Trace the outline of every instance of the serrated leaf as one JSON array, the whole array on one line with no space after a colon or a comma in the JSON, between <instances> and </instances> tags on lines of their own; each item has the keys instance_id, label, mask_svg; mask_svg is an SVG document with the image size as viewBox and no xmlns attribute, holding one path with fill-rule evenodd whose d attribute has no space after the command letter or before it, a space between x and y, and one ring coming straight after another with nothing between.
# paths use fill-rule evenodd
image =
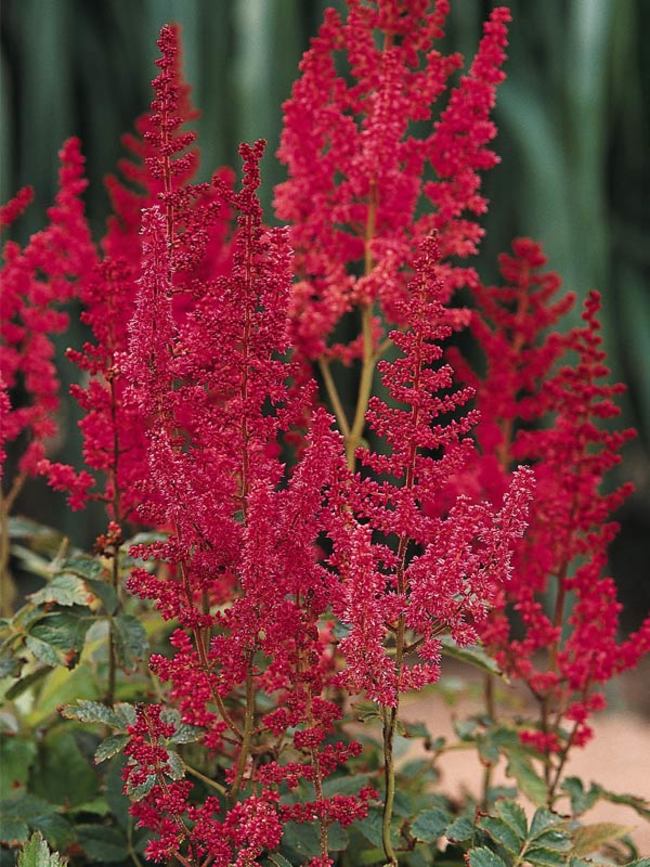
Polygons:
<instances>
[{"instance_id":1,"label":"serrated leaf","mask_svg":"<svg viewBox=\"0 0 650 867\"><path fill-rule=\"evenodd\" d=\"M47 585L37 592L30 594L27 598L33 605L41 605L49 603L54 603L64 606L71 606L75 605L86 606L92 601L88 589L82 580L76 576L67 574L61 574L54 577Z\"/></svg>"},{"instance_id":2,"label":"serrated leaf","mask_svg":"<svg viewBox=\"0 0 650 867\"><path fill-rule=\"evenodd\" d=\"M531 839L537 839L543 833L550 829L558 826L562 821L558 815L545 808L538 808L535 813L532 819L529 834Z\"/></svg>"},{"instance_id":3,"label":"serrated leaf","mask_svg":"<svg viewBox=\"0 0 650 867\"><path fill-rule=\"evenodd\" d=\"M118 718L112 708L99 702L86 700L81 700L73 705L67 705L62 708L61 713L65 718L77 720L84 723L100 723L116 727L120 727Z\"/></svg>"},{"instance_id":4,"label":"serrated leaf","mask_svg":"<svg viewBox=\"0 0 650 867\"><path fill-rule=\"evenodd\" d=\"M452 823L446 830L446 836L451 840L455 842L463 842L472 838L475 832L475 826L467 817L461 816Z\"/></svg>"},{"instance_id":5,"label":"serrated leaf","mask_svg":"<svg viewBox=\"0 0 650 867\"><path fill-rule=\"evenodd\" d=\"M581 815L591 808L600 796L600 791L598 787L592 785L588 791L585 790L582 780L577 777L566 777L560 787L569 795L572 813L575 817Z\"/></svg>"},{"instance_id":6,"label":"serrated leaf","mask_svg":"<svg viewBox=\"0 0 650 867\"><path fill-rule=\"evenodd\" d=\"M131 725L134 725L137 719L137 712L135 706L127 702L118 702L113 705L113 710L116 720L116 727L124 729Z\"/></svg>"},{"instance_id":7,"label":"serrated leaf","mask_svg":"<svg viewBox=\"0 0 650 867\"><path fill-rule=\"evenodd\" d=\"M570 839L565 831L551 828L539 834L534 839L535 845L557 852L565 852L571 849L572 844Z\"/></svg>"},{"instance_id":8,"label":"serrated leaf","mask_svg":"<svg viewBox=\"0 0 650 867\"><path fill-rule=\"evenodd\" d=\"M496 854L486 847L473 848L469 853L469 863L470 867L507 867L506 863Z\"/></svg>"},{"instance_id":9,"label":"serrated leaf","mask_svg":"<svg viewBox=\"0 0 650 867\"><path fill-rule=\"evenodd\" d=\"M609 822L600 822L594 824L582 826L576 831L573 840L573 854L577 856L588 855L598 850L605 844L625 836L631 830L629 827Z\"/></svg>"},{"instance_id":10,"label":"serrated leaf","mask_svg":"<svg viewBox=\"0 0 650 867\"><path fill-rule=\"evenodd\" d=\"M500 819L489 816L480 818L479 827L487 832L495 843L502 846L513 855L519 854L523 841L511 827L505 822Z\"/></svg>"},{"instance_id":11,"label":"serrated leaf","mask_svg":"<svg viewBox=\"0 0 650 867\"><path fill-rule=\"evenodd\" d=\"M49 848L45 840L40 832L35 832L23 847L22 851L18 854L17 867L63 867L68 864L68 859L63 857L58 853L51 853Z\"/></svg>"},{"instance_id":12,"label":"serrated leaf","mask_svg":"<svg viewBox=\"0 0 650 867\"><path fill-rule=\"evenodd\" d=\"M560 852L536 846L526 851L525 856L527 864L529 862L534 867L563 867L567 861L567 855Z\"/></svg>"},{"instance_id":13,"label":"serrated leaf","mask_svg":"<svg viewBox=\"0 0 650 867\"><path fill-rule=\"evenodd\" d=\"M128 843L121 831L115 828L99 824L88 824L84 825L78 825L76 829L79 842L91 862L100 864L121 862L128 858Z\"/></svg>"},{"instance_id":14,"label":"serrated leaf","mask_svg":"<svg viewBox=\"0 0 650 867\"><path fill-rule=\"evenodd\" d=\"M148 649L148 641L146 632L140 621L132 615L121 614L112 620L114 630L116 654L119 666L127 671L134 670L139 662L144 659Z\"/></svg>"},{"instance_id":15,"label":"serrated leaf","mask_svg":"<svg viewBox=\"0 0 650 867\"><path fill-rule=\"evenodd\" d=\"M101 742L95 751L94 758L95 763L99 764L120 753L129 740L129 735L119 734L110 736Z\"/></svg>"},{"instance_id":16,"label":"serrated leaf","mask_svg":"<svg viewBox=\"0 0 650 867\"><path fill-rule=\"evenodd\" d=\"M318 832L315 826L292 822L287 822L284 827L283 840L283 845L303 858L314 858L319 856L320 852L320 844Z\"/></svg>"},{"instance_id":17,"label":"serrated leaf","mask_svg":"<svg viewBox=\"0 0 650 867\"><path fill-rule=\"evenodd\" d=\"M641 816L646 819L650 819L650 803L648 800L638 796L624 793L614 793L599 786L595 786L598 790L600 798L609 802L624 805L629 807L635 811Z\"/></svg>"},{"instance_id":18,"label":"serrated leaf","mask_svg":"<svg viewBox=\"0 0 650 867\"><path fill-rule=\"evenodd\" d=\"M80 557L71 557L65 560L57 571L58 575L68 574L72 574L85 580L98 578L104 570L101 564L95 558L78 556Z\"/></svg>"},{"instance_id":19,"label":"serrated leaf","mask_svg":"<svg viewBox=\"0 0 650 867\"><path fill-rule=\"evenodd\" d=\"M547 788L545 782L536 772L530 760L523 752L509 750L506 754L508 760L505 773L516 780L519 789L536 805L541 805L547 801Z\"/></svg>"},{"instance_id":20,"label":"serrated leaf","mask_svg":"<svg viewBox=\"0 0 650 867\"><path fill-rule=\"evenodd\" d=\"M179 754L174 751L168 751L167 763L168 767L166 774L174 780L181 780L185 775L185 769L184 764Z\"/></svg>"},{"instance_id":21,"label":"serrated leaf","mask_svg":"<svg viewBox=\"0 0 650 867\"><path fill-rule=\"evenodd\" d=\"M526 816L522 807L514 801L510 800L501 800L496 803L495 808L496 812L501 819L511 827L522 843L526 838L528 831L528 825Z\"/></svg>"},{"instance_id":22,"label":"serrated leaf","mask_svg":"<svg viewBox=\"0 0 650 867\"><path fill-rule=\"evenodd\" d=\"M43 618L30 629L30 636L40 640L63 652L75 651L79 652L83 647L85 636L93 619L86 611L70 610L68 611L60 611Z\"/></svg>"},{"instance_id":23,"label":"serrated leaf","mask_svg":"<svg viewBox=\"0 0 650 867\"><path fill-rule=\"evenodd\" d=\"M382 829L383 819L381 811L374 809L370 809L366 818L356 823L354 827L374 846L380 849L382 848ZM397 828L398 820L395 818L391 831L391 837L396 845L398 833Z\"/></svg>"},{"instance_id":24,"label":"serrated leaf","mask_svg":"<svg viewBox=\"0 0 650 867\"><path fill-rule=\"evenodd\" d=\"M170 743L185 744L195 742L200 739L204 730L196 726L181 723L174 734L170 739Z\"/></svg>"},{"instance_id":25,"label":"serrated leaf","mask_svg":"<svg viewBox=\"0 0 650 867\"><path fill-rule=\"evenodd\" d=\"M38 638L28 635L25 642L27 648L34 656L38 661L44 663L47 667L52 668L63 666L65 661L64 656L61 651L53 647L48 643Z\"/></svg>"},{"instance_id":26,"label":"serrated leaf","mask_svg":"<svg viewBox=\"0 0 650 867\"><path fill-rule=\"evenodd\" d=\"M411 825L410 832L414 838L423 842L430 843L437 841L443 834L446 830L451 818L448 813L440 809L436 808L421 812L415 819Z\"/></svg>"},{"instance_id":27,"label":"serrated leaf","mask_svg":"<svg viewBox=\"0 0 650 867\"><path fill-rule=\"evenodd\" d=\"M127 795L134 801L140 801L149 793L155 784L156 780L156 776L152 774L145 779L143 783L133 786L127 783Z\"/></svg>"}]
</instances>

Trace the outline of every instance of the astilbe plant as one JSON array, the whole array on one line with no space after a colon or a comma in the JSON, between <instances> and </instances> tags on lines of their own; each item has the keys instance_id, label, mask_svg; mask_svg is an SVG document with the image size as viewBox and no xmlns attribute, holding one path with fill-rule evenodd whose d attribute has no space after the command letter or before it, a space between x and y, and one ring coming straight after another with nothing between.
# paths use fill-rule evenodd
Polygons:
<instances>
[{"instance_id":1,"label":"astilbe plant","mask_svg":"<svg viewBox=\"0 0 650 867\"><path fill-rule=\"evenodd\" d=\"M487 287L463 260L476 252L483 233L477 219L486 209L479 172L494 167L492 110L504 60L508 9L494 8L469 71L449 91L437 121L431 113L463 59L438 51L449 2L348 2L347 17L328 9L286 106L280 155L289 177L276 191L277 214L288 227L267 228L258 199L263 142L240 146L244 174L239 188L227 169L197 184L198 152L186 124L196 116L181 74L179 30L163 27L152 106L125 142L132 156L108 182L113 211L99 245L92 243L79 196L85 185L78 142L72 138L62 149L61 189L48 226L22 250L10 242L5 251L1 364L2 449L26 442L16 478L3 495L3 570L9 558L9 510L26 475L44 474L75 510L98 500L106 509L106 529L95 542L95 555L65 559L65 541L43 573L52 580L9 622L0 665L18 675L30 651L39 664L12 688L18 696L58 665L77 666L91 617L104 629L102 704L94 691L62 711L68 719L117 731L97 746L96 761L115 763L146 859L202 867L309 864L435 864L444 834L450 863L561 865L580 853L569 826L554 812L569 750L591 736L586 719L603 704L602 685L648 651L648 626L617 644L619 606L612 579L601 577L616 525L609 519L630 488L603 494L600 485L630 434L598 427L618 412L598 336L597 295L588 296L582 327L550 333L571 305L534 242L520 239L500 262L506 286ZM462 804L428 790L400 793L395 749L402 696L438 682L445 650L487 669L487 712L474 739L486 768L483 801ZM59 399L52 338L68 326L61 306L74 296L92 338L66 355L84 375L71 392L82 408L83 469L47 457ZM494 682L502 672L529 686L540 715L522 726L497 713ZM518 804L494 795L490 772L501 750L523 791L551 809L539 809L530 826ZM446 343L467 326L485 356L481 374ZM360 700L371 704L381 747L348 725ZM360 369L351 411L339 394L337 361ZM2 225L11 224L29 202L24 190L1 211ZM111 827L79 825L74 849ZM138 617L146 621L157 647L136 675L147 637ZM474 310L450 307L452 295L469 287ZM124 855L139 863L130 828ZM338 857L345 827L356 843ZM375 371L383 389L373 397Z\"/></svg>"},{"instance_id":2,"label":"astilbe plant","mask_svg":"<svg viewBox=\"0 0 650 867\"><path fill-rule=\"evenodd\" d=\"M607 565L607 549L619 526L610 516L633 491L629 482L604 493L604 475L620 462L619 449L635 434L631 429L615 430L605 422L621 414L615 400L625 387L609 383L598 317L601 302L598 293L589 293L582 314L583 324L562 333L548 331L575 303L572 294L559 295L560 281L555 273L542 271L546 261L540 246L526 238L513 241L513 252L499 257L504 286L477 286L472 329L486 357L483 378L459 364L476 390L481 421L476 430L481 454L457 487L473 494L499 498L516 462L523 461L534 467L536 482L528 532L516 549L514 575L482 628L482 638L504 671L527 684L540 709L535 728L521 730L520 737L542 756L549 803L553 805L570 748L586 744L593 733L586 719L605 704L602 686L618 673L636 665L649 648L650 619L646 619L638 631L620 644L617 639L620 608L613 579L602 575ZM509 616L506 602L518 614L524 630L523 637Z\"/></svg>"}]
</instances>

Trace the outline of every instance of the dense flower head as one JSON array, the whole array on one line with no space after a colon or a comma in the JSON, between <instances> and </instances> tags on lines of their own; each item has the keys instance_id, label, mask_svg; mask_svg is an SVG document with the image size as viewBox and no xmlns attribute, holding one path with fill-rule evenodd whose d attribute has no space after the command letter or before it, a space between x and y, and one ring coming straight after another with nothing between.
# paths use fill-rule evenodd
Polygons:
<instances>
[{"instance_id":1,"label":"dense flower head","mask_svg":"<svg viewBox=\"0 0 650 867\"><path fill-rule=\"evenodd\" d=\"M385 800L382 840L388 865L399 863L390 843L395 779L393 749L402 695L439 679L442 653L481 643L506 675L527 685L540 708L539 720L516 728L522 745L542 760L551 808L569 748L589 741L589 717L604 706L602 685L650 651L650 618L625 642L618 639L620 604L607 569L607 548L618 529L611 516L631 490L604 486L632 432L614 427L621 385L611 385L599 330L599 295L587 295L581 326L553 331L573 303L535 242L519 237L499 262L504 285L485 286L463 260L476 252L482 233L481 173L499 161L489 145L497 132L490 118L503 71L509 11L497 6L488 17L475 59L448 94L436 121L432 110L464 60L439 51L449 0L348 0L346 17L329 8L286 107L280 152L289 176L277 189L277 213L289 226L266 226L259 198L264 141L241 145L242 181L220 169L205 183L193 182L198 162L189 89L182 79L179 29L169 24L161 30L153 102L125 143L132 156L108 182L113 210L98 246L93 243L83 212L83 159L76 138L61 149L60 189L47 226L22 249L11 241L5 247L0 357L0 455L25 440L17 479L41 472L76 510L93 498L105 504L108 524L92 549L113 582L96 601L107 624L108 706L123 688L141 689L119 677L118 622L149 605L156 614L156 650L147 661L157 700L120 708L127 715L122 778L136 827L148 830L147 861L219 867L253 867L292 842L292 823L308 825L318 841L307 867L332 867L333 830L365 820L376 798ZM83 470L46 458L59 398L52 337L68 327L62 305L74 297L90 339L66 353L83 375L70 391L82 409ZM383 768L346 727L359 694L377 705L369 715L382 720ZM362 364L353 415L349 421L329 363ZM445 344L467 328L484 357L475 365ZM31 200L27 187L0 210L0 228L11 225ZM473 308L450 307L455 289L470 287ZM312 367L318 367L334 416L320 403ZM408 819L400 831L410 851L418 844ZM14 483L0 509L3 522L17 490ZM128 544L130 524L152 530ZM351 326L358 307L360 332L337 343ZM10 557L3 524L2 570ZM480 726L496 723L490 704ZM371 774L385 775L381 796Z\"/></svg>"},{"instance_id":2,"label":"dense flower head","mask_svg":"<svg viewBox=\"0 0 650 867\"><path fill-rule=\"evenodd\" d=\"M353 307L378 301L389 322L403 322L401 305L408 279L404 266L413 256L419 240L433 230L438 232L447 292L475 278L474 271L449 263L449 257L466 257L475 252L483 232L474 219L486 210L486 201L480 194L480 171L493 167L498 159L488 146L497 131L490 117L498 84L502 81L509 11L501 6L492 11L471 68L451 91L447 106L432 124L432 106L447 87L448 78L463 65L459 54L445 56L436 48L449 8L449 2L398 4L384 0L367 4L352 0L345 19L331 8L300 65L301 74L285 107L285 122L278 156L288 167L288 180L276 189L277 215L291 224L299 279L294 289L292 305L294 340L298 348L312 358L322 355L341 316ZM346 57L349 79L339 72L338 55ZM433 169L435 180L423 182L425 166Z\"/></svg>"},{"instance_id":3,"label":"dense flower head","mask_svg":"<svg viewBox=\"0 0 650 867\"><path fill-rule=\"evenodd\" d=\"M356 474L350 497L354 518L344 511L337 529L338 543L333 561L345 579L336 612L350 630L340 647L348 663L347 684L386 705L394 705L399 692L418 687L439 677L440 647L438 636L448 630L461 646L477 641L477 629L496 597L499 584L509 579L512 542L524 532L531 474L523 469L516 477L499 513L485 503L475 504L461 497L441 515L427 507L438 498L449 475L460 470L471 456L471 444L467 436L476 418L471 412L452 417L472 396L472 389L454 388L452 367L442 362L442 341L469 319L467 311L444 307L445 290L439 274L439 247L435 238L424 239L413 267L415 276L409 285L410 303L403 302L408 326L389 335L402 355L378 366L391 403L373 396L366 415L371 429L389 445L386 450L359 449L358 456L365 471ZM420 659L408 668L387 656L385 646L391 632L403 646L405 629L412 630Z\"/></svg>"},{"instance_id":4,"label":"dense flower head","mask_svg":"<svg viewBox=\"0 0 650 867\"><path fill-rule=\"evenodd\" d=\"M558 708L557 724L563 718L575 722L568 743L582 744L590 737L585 718L602 704L602 697L592 691L647 652L647 625L623 644L617 642L619 609L613 579L602 576L607 564L606 551L619 526L610 517L632 490L628 483L603 493L603 480L620 459L619 450L634 432L601 424L621 413L615 401L623 386L609 383L598 318L599 294L591 292L584 303L583 324L565 332L549 331L574 303L572 294L558 295L560 278L542 270L546 260L539 246L527 239L516 239L512 254L499 258L505 286L477 287L473 330L487 361L483 379L462 368L477 391L477 405L482 417L476 434L481 454L470 470L456 478L456 487L499 497L512 471L513 460L532 464L536 481L529 528L516 551L512 579L482 630L482 638L493 650L499 663L512 676L522 678L545 705ZM526 732L523 739L551 751L561 751L567 743L553 731ZM504 602L510 602L524 624L524 637L513 637ZM555 608L549 612L543 596L555 586Z\"/></svg>"},{"instance_id":5,"label":"dense flower head","mask_svg":"<svg viewBox=\"0 0 650 867\"><path fill-rule=\"evenodd\" d=\"M86 186L83 171L84 162L78 139L71 138L65 143L60 151L59 188L54 204L47 212L49 222L46 227L32 236L24 248L9 240L4 247L2 271L2 322L0 326L0 371L5 388L12 396L12 409L4 415L3 438L5 443L24 437L25 444L19 463L20 472L29 475L36 474L45 452L45 444L57 433L55 414L59 404L59 381L54 361L55 354L53 337L67 329L68 317L60 307L77 293L79 284L93 268L95 259L94 249L84 217L84 207L81 196ZM29 202L30 193L24 190L7 207L6 218L13 221Z\"/></svg>"}]
</instances>

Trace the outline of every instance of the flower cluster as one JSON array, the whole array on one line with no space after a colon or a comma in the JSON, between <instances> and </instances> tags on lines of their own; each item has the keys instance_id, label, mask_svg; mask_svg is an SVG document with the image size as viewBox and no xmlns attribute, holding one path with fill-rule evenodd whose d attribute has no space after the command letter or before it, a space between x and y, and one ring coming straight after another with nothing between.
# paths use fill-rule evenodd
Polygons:
<instances>
[{"instance_id":1,"label":"flower cluster","mask_svg":"<svg viewBox=\"0 0 650 867\"><path fill-rule=\"evenodd\" d=\"M448 308L443 303L445 288L439 276L439 248L435 238L424 240L413 266L415 277L409 285L409 300L403 302L402 316L407 327L390 335L401 356L390 362L381 361L378 368L392 403L371 397L367 417L370 428L389 445L381 451L359 449L358 456L365 471L356 475L349 501L358 523L343 514L334 561L344 578L344 588L336 613L351 630L340 646L348 661L347 686L366 691L373 700L394 707L399 693L439 679L440 643L437 636L449 631L460 646L477 642L477 628L485 618L500 584L509 578L512 542L524 532L531 471L521 470L504 499L501 510L495 513L487 503L472 504L468 497L458 498L440 515L433 506L450 475L459 472L472 457L472 445L467 435L475 420L473 412L456 414L473 394L471 388L454 389L452 367L441 362L443 340L468 320L468 311ZM412 644L422 661L406 667L406 631L413 633ZM391 632L397 646L394 660L385 654L385 646Z\"/></svg>"},{"instance_id":2,"label":"flower cluster","mask_svg":"<svg viewBox=\"0 0 650 867\"><path fill-rule=\"evenodd\" d=\"M584 744L592 734L585 719L605 704L598 687L618 672L635 665L648 650L649 620L622 645L617 641L619 607L614 580L602 574L607 564L607 549L619 526L610 517L632 490L629 483L603 493L604 475L620 461L619 450L634 432L605 427L602 422L616 417L620 411L614 400L624 387L609 384L598 320L600 297L592 292L584 304L583 325L564 332L548 331L574 303L571 294L557 295L561 284L557 275L543 271L545 259L538 245L525 238L513 242L513 254L500 257L501 271L507 285L478 288L473 331L486 357L486 372L482 380L465 369L477 392L477 404L482 416L477 433L482 456L458 483L464 489L499 497L516 461L533 465L536 482L529 529L516 551L512 579L481 634L505 672L526 682L541 705L542 715L538 730L523 733L524 741L537 745L543 753L566 751L570 746ZM506 602L511 603L525 629L521 638L506 614ZM569 734L561 734L561 723L571 722Z\"/></svg>"},{"instance_id":3,"label":"flower cluster","mask_svg":"<svg viewBox=\"0 0 650 867\"><path fill-rule=\"evenodd\" d=\"M92 497L106 505L107 528L94 547L112 581L108 614L108 705L121 693L119 619L148 605L168 631L147 665L159 697L139 704L127 730L123 782L137 826L151 832L145 855L151 861L222 867L252 867L291 843L287 829L307 825L318 841L308 867L332 867L333 834L366 818L380 795L371 774L383 773L382 844L387 865L398 865L393 832L397 781L393 753L402 695L439 679L443 642L457 652L481 641L505 673L528 684L540 707L540 719L521 733L521 741L542 757L551 807L569 748L588 739L587 717L602 705L601 685L650 650L650 621L623 644L617 641L619 607L612 578L603 577L607 547L617 529L610 517L630 488L603 493L603 480L631 433L600 425L618 413L598 333L598 295L588 295L580 328L549 333L571 306L535 243L520 238L500 261L505 286L485 287L463 260L475 253L483 232L476 219L486 210L479 173L494 166L492 110L505 56L507 9L492 10L470 69L449 92L435 122L431 111L463 59L437 51L449 5L448 0L349 0L346 17L331 10L301 64L301 75L287 104L280 153L289 177L277 190L277 213L289 226L267 227L258 198L263 141L241 145L242 181L223 169L204 183L193 182L199 156L188 123L196 116L182 77L178 28L161 29L153 103L125 143L133 156L108 183L114 211L98 246L91 240L79 196L85 186L78 141L70 140L62 151L61 189L47 227L24 248L7 244L3 274L7 313L0 352L0 451L24 435L19 477L40 472L79 509ZM59 397L51 337L68 325L60 305L75 296L93 338L67 354L84 375L71 391L82 408L83 470L57 463L45 456ZM345 724L357 696L373 702L382 724L383 766L377 769ZM352 414L339 395L332 360L361 367ZM467 327L486 356L482 374L445 343ZM27 206L31 193L24 189L0 213L6 226ZM461 285L472 289L473 310L450 307L451 296ZM360 331L340 344L342 317L359 311ZM134 525L155 531L127 551L128 529ZM318 400L317 370L333 414ZM417 845L407 823L401 831L410 852ZM185 762L190 741L203 770Z\"/></svg>"},{"instance_id":4,"label":"flower cluster","mask_svg":"<svg viewBox=\"0 0 650 867\"><path fill-rule=\"evenodd\" d=\"M78 284L94 267L94 250L84 215L84 208L80 197L87 184L83 177L83 160L78 139L69 139L60 150L59 190L54 204L48 211L49 224L33 236L23 249L14 241L7 241L3 251L2 282L2 312L0 356L0 381L3 394L10 391L18 400L9 407L3 398L2 437L3 448L20 438L23 446L19 462L17 481L38 473L47 442L57 431L55 416L59 403L59 382L55 365L54 336L67 330L68 316L59 307L76 294ZM2 223L5 227L18 218L31 199L31 191L26 187L2 210Z\"/></svg>"},{"instance_id":5,"label":"flower cluster","mask_svg":"<svg viewBox=\"0 0 650 867\"><path fill-rule=\"evenodd\" d=\"M471 67L452 90L438 120L432 123L432 106L444 93L449 77L463 66L460 54L444 55L435 47L441 37L450 2L438 0L431 11L427 2L398 3L351 0L345 20L334 9L327 9L325 20L300 64L301 75L284 107L285 120L279 153L288 170L288 180L276 189L277 216L291 224L298 279L292 295L293 343L310 358L339 357L347 363L361 352L359 344L327 346L337 324L347 311L378 302L388 321L402 324L408 271L420 240L435 230L438 234L442 260L441 271L447 292L476 279L475 271L450 262L474 254L483 232L474 219L488 206L480 191L480 172L494 166L498 159L488 146L497 131L490 117L498 84L502 81L509 12L504 6L493 9ZM349 65L349 78L338 72L341 54ZM424 181L425 171L433 171L434 180Z\"/></svg>"}]
</instances>

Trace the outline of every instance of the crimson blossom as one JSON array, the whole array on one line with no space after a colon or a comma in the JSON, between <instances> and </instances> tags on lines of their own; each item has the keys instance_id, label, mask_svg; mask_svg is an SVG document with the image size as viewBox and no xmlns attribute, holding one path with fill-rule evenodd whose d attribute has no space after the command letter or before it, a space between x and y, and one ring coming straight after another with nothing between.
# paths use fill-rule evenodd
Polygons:
<instances>
[{"instance_id":1,"label":"crimson blossom","mask_svg":"<svg viewBox=\"0 0 650 867\"><path fill-rule=\"evenodd\" d=\"M480 631L483 640L507 674L526 683L538 703L540 714L536 727L522 732L521 738L541 753L552 799L571 746L582 746L593 736L587 718L605 705L602 686L616 674L635 665L650 648L650 617L626 641L618 642L620 604L613 579L605 576L607 550L619 527L611 517L633 490L629 482L603 492L606 473L620 462L620 449L635 433L630 429L619 430L603 423L621 414L616 399L625 386L609 383L598 317L600 298L594 291L587 296L582 314L583 324L564 332L550 330L574 304L573 294L558 294L561 282L556 274L542 270L546 260L539 245L525 238L513 241L513 252L499 257L504 286L477 286L472 330L486 357L485 375L478 377L455 355L457 366L477 391L477 406L482 416L476 432L481 455L457 481L459 489L499 499L517 461L532 465L536 481L528 532L516 547L512 578ZM507 613L511 605L523 625L523 635Z\"/></svg>"}]
</instances>

